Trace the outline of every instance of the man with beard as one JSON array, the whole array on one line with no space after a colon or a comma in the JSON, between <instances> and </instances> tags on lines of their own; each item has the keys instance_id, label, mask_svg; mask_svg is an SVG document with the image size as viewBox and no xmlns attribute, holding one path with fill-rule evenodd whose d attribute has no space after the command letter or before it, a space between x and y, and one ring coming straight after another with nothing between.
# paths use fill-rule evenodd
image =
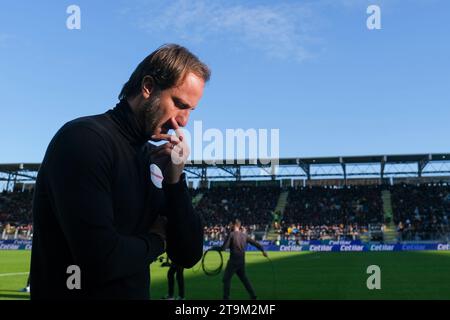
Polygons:
<instances>
[{"instance_id":1,"label":"man with beard","mask_svg":"<svg viewBox=\"0 0 450 320\"><path fill-rule=\"evenodd\" d=\"M135 70L119 95L120 102L112 109L103 114L79 118L65 124L56 134L49 145L38 174L33 202L34 233L31 264L31 299L148 299L150 295L149 264L165 251L173 262L184 268L190 268L202 257L203 229L199 216L193 210L183 171L189 151L180 128L186 126L191 111L195 108L202 96L205 83L209 80L210 72L207 66L185 48L177 45L165 45L146 57ZM157 147L147 141L167 141ZM167 134L170 129L176 130L174 135Z\"/></svg>"}]
</instances>

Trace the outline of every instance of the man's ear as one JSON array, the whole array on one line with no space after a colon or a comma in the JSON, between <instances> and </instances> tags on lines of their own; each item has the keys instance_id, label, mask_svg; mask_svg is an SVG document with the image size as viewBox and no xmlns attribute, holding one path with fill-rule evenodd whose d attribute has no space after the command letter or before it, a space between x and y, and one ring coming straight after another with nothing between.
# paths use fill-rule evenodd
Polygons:
<instances>
[{"instance_id":1,"label":"man's ear","mask_svg":"<svg viewBox=\"0 0 450 320\"><path fill-rule=\"evenodd\" d=\"M141 86L141 92L144 98L147 99L149 98L151 94L154 89L154 81L152 77L150 76L145 76L142 81Z\"/></svg>"}]
</instances>

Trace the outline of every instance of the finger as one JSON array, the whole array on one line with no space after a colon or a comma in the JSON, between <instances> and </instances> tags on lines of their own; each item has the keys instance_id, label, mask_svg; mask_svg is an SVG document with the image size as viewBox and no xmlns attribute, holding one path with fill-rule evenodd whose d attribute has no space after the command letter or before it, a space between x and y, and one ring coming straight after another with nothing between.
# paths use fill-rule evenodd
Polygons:
<instances>
[{"instance_id":1,"label":"finger","mask_svg":"<svg viewBox=\"0 0 450 320\"><path fill-rule=\"evenodd\" d=\"M183 157L184 152L183 148L179 147L180 146L176 146L173 148L173 152L180 157Z\"/></svg>"},{"instance_id":2,"label":"finger","mask_svg":"<svg viewBox=\"0 0 450 320\"><path fill-rule=\"evenodd\" d=\"M184 139L184 137L182 129L179 128L175 130L175 134L180 140Z\"/></svg>"},{"instance_id":3,"label":"finger","mask_svg":"<svg viewBox=\"0 0 450 320\"><path fill-rule=\"evenodd\" d=\"M183 137L183 132L180 127L178 123L175 119L175 118L172 117L171 120L172 127L174 130L177 137Z\"/></svg>"},{"instance_id":4,"label":"finger","mask_svg":"<svg viewBox=\"0 0 450 320\"><path fill-rule=\"evenodd\" d=\"M174 117L173 117L169 120L171 121L172 127L175 131L179 129L179 125L177 121L176 121Z\"/></svg>"},{"instance_id":5,"label":"finger","mask_svg":"<svg viewBox=\"0 0 450 320\"><path fill-rule=\"evenodd\" d=\"M168 141L174 145L176 145L182 142L181 141L176 135L171 135Z\"/></svg>"},{"instance_id":6,"label":"finger","mask_svg":"<svg viewBox=\"0 0 450 320\"><path fill-rule=\"evenodd\" d=\"M151 136L152 140L164 140L174 143L178 144L182 141L175 135L167 134L156 134L156 135Z\"/></svg>"},{"instance_id":7,"label":"finger","mask_svg":"<svg viewBox=\"0 0 450 320\"><path fill-rule=\"evenodd\" d=\"M179 128L175 130L175 134L181 142L182 140L183 142L184 137L184 133L181 128Z\"/></svg>"},{"instance_id":8,"label":"finger","mask_svg":"<svg viewBox=\"0 0 450 320\"><path fill-rule=\"evenodd\" d=\"M180 147L176 146L174 146L174 148L170 150L171 152L170 154L173 159L173 157L178 158L182 156L179 154L182 154L182 149Z\"/></svg>"},{"instance_id":9,"label":"finger","mask_svg":"<svg viewBox=\"0 0 450 320\"><path fill-rule=\"evenodd\" d=\"M157 153L161 150L166 149L171 149L172 144L168 142L166 143L161 145L155 148L150 151L150 154L153 155Z\"/></svg>"},{"instance_id":10,"label":"finger","mask_svg":"<svg viewBox=\"0 0 450 320\"><path fill-rule=\"evenodd\" d=\"M176 165L180 165L185 163L187 159L186 152L183 148L175 147L171 154L171 159L172 163Z\"/></svg>"}]
</instances>

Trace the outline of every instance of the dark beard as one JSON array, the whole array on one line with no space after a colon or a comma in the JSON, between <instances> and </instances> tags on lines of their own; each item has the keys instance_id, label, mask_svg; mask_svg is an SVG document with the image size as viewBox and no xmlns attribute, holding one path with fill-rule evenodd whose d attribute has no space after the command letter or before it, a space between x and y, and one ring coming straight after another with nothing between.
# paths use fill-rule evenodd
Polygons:
<instances>
[{"instance_id":1,"label":"dark beard","mask_svg":"<svg viewBox=\"0 0 450 320\"><path fill-rule=\"evenodd\" d=\"M160 92L151 95L148 101L143 104L140 110L139 114L139 118L143 125L144 130L146 138L149 140L153 134L162 116L162 111L160 107Z\"/></svg>"}]
</instances>

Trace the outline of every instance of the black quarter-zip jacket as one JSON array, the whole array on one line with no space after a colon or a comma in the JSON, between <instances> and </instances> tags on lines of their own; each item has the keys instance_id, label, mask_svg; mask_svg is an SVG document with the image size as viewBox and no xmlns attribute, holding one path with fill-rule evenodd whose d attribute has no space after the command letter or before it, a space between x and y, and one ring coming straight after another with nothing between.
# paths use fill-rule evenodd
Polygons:
<instances>
[{"instance_id":1,"label":"black quarter-zip jacket","mask_svg":"<svg viewBox=\"0 0 450 320\"><path fill-rule=\"evenodd\" d=\"M150 299L150 281L149 266L164 250L164 241L158 236L148 231L158 215L167 215L167 252L171 260L188 269L201 259L203 246L203 229L199 215L194 211L184 177L176 184L162 184L162 188L153 184L150 177L150 152L153 147L147 140L142 126L135 116L126 100L122 100L112 109L103 114L79 118L65 124L56 134L50 143L38 173L33 201L33 220L34 228L30 275L32 299ZM73 288L76 281L74 269L67 269L72 265L78 266L80 271L81 289Z\"/></svg>"},{"instance_id":2,"label":"black quarter-zip jacket","mask_svg":"<svg viewBox=\"0 0 450 320\"><path fill-rule=\"evenodd\" d=\"M229 261L235 265L241 265L245 264L245 253L247 242L254 246L262 252L264 252L263 246L256 241L249 237L247 234L240 231L231 231L226 238L223 243L222 247L215 247L221 251L223 251L228 248L230 249L230 259Z\"/></svg>"}]
</instances>

